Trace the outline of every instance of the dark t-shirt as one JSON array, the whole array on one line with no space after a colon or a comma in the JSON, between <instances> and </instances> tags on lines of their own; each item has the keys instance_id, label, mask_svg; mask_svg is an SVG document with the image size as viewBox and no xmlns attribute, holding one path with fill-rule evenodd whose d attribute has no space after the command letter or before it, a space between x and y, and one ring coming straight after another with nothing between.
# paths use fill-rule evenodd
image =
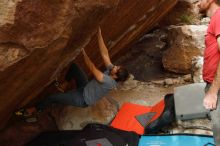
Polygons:
<instances>
[{"instance_id":1,"label":"dark t-shirt","mask_svg":"<svg viewBox=\"0 0 220 146\"><path fill-rule=\"evenodd\" d=\"M117 82L109 76L109 73L110 71L113 67L113 65L109 65L111 66L108 66L106 71L104 72L103 81L102 83L97 81L96 79L93 79L85 86L83 95L85 100L86 104L91 105L95 104L98 100L105 96L109 91L117 87Z\"/></svg>"}]
</instances>

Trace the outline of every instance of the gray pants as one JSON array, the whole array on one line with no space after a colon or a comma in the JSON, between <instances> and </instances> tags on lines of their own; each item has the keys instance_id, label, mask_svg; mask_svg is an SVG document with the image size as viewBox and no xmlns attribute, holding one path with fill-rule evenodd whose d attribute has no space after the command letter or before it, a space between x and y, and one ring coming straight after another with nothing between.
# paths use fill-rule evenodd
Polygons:
<instances>
[{"instance_id":1,"label":"gray pants","mask_svg":"<svg viewBox=\"0 0 220 146\"><path fill-rule=\"evenodd\" d=\"M220 90L218 93L218 101L216 110L214 110L210 111L211 118L212 122L212 126L213 132L214 137L216 146L220 146ZM212 84L207 84L205 88L205 92L207 92L211 85Z\"/></svg>"},{"instance_id":2,"label":"gray pants","mask_svg":"<svg viewBox=\"0 0 220 146\"><path fill-rule=\"evenodd\" d=\"M86 75L76 64L72 64L70 67L70 68L65 77L68 82L74 78L76 82L77 89L68 91L68 92L63 93L59 93L48 96L48 97L41 101L36 105L37 110L39 111L43 110L48 106L54 103L57 103L66 105L70 105L80 107L86 107L88 106L85 101L83 95L83 90L87 83L88 83L88 79Z\"/></svg>"}]
</instances>

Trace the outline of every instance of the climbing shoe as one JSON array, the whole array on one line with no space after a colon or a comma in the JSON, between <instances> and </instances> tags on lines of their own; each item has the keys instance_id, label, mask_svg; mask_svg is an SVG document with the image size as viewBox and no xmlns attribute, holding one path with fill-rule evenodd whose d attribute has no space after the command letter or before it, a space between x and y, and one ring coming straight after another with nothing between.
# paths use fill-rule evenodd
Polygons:
<instances>
[{"instance_id":1,"label":"climbing shoe","mask_svg":"<svg viewBox=\"0 0 220 146\"><path fill-rule=\"evenodd\" d=\"M21 116L26 117L33 115L29 113L24 109L21 109L15 112L16 117L17 116Z\"/></svg>"},{"instance_id":2,"label":"climbing shoe","mask_svg":"<svg viewBox=\"0 0 220 146\"><path fill-rule=\"evenodd\" d=\"M56 80L53 82L53 83L55 87L56 87L58 91L63 92L64 92L64 90L62 86L62 84L60 84L60 82Z\"/></svg>"},{"instance_id":3,"label":"climbing shoe","mask_svg":"<svg viewBox=\"0 0 220 146\"><path fill-rule=\"evenodd\" d=\"M33 115L38 112L36 108L35 107L32 107L28 108L24 108L20 109L14 113L16 114L14 115L19 116L28 117Z\"/></svg>"},{"instance_id":4,"label":"climbing shoe","mask_svg":"<svg viewBox=\"0 0 220 146\"><path fill-rule=\"evenodd\" d=\"M35 116L29 116L31 117L26 117L25 120L25 122L30 123L34 123L38 121L37 117Z\"/></svg>"},{"instance_id":5,"label":"climbing shoe","mask_svg":"<svg viewBox=\"0 0 220 146\"><path fill-rule=\"evenodd\" d=\"M14 113L15 115L21 118L26 122L29 123L33 123L38 121L37 116L37 112L35 111L35 107L31 107L33 108L25 109L23 108L19 110Z\"/></svg>"}]
</instances>

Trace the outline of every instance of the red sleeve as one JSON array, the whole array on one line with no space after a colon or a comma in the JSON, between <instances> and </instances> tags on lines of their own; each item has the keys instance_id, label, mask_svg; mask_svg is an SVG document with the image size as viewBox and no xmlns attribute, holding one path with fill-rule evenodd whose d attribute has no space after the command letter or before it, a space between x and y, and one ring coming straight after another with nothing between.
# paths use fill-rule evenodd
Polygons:
<instances>
[{"instance_id":1,"label":"red sleeve","mask_svg":"<svg viewBox=\"0 0 220 146\"><path fill-rule=\"evenodd\" d=\"M220 10L218 10L217 14L215 16L215 25L214 32L216 37L220 35Z\"/></svg>"}]
</instances>

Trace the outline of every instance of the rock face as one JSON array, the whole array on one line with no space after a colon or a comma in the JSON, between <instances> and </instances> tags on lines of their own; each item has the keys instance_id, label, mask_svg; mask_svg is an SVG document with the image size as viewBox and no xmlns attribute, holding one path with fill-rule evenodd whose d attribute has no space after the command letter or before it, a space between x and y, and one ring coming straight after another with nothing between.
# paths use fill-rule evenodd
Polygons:
<instances>
[{"instance_id":1,"label":"rock face","mask_svg":"<svg viewBox=\"0 0 220 146\"><path fill-rule=\"evenodd\" d=\"M5 84L0 84L0 120L0 128L4 125L14 110L25 104L35 97L39 93L53 80L58 72L77 56L80 48L86 44L100 21L118 2L117 0L106 0L96 1L92 0L80 1L73 1L69 0L65 1L61 0L23 0L12 1L4 0L0 2L0 11L1 9L0 21L0 82Z\"/></svg>"},{"instance_id":2,"label":"rock face","mask_svg":"<svg viewBox=\"0 0 220 146\"><path fill-rule=\"evenodd\" d=\"M5 84L0 84L0 129L4 126L15 109L25 105L31 101L35 97L48 85L56 78L56 76L76 58L76 62L82 65L82 59L79 54L80 48L85 47L88 55L98 66L102 65L97 48L96 42L96 38L91 38L100 23L103 31L103 36L110 51L110 55L116 58L119 51L128 46L139 37L149 30L176 4L176 0L157 1L155 0L139 0L135 1L131 0L126 1L120 0L102 0L98 1L92 0L88 0L82 1L78 0L74 1L68 0L13 0L15 1L2 0L0 3L0 82ZM90 41L89 45L86 44Z\"/></svg>"},{"instance_id":3,"label":"rock face","mask_svg":"<svg viewBox=\"0 0 220 146\"><path fill-rule=\"evenodd\" d=\"M194 58L193 57L192 66L192 73L193 81L196 83L200 82L204 82L202 75L203 63L203 57L199 56L198 56Z\"/></svg>"},{"instance_id":4,"label":"rock face","mask_svg":"<svg viewBox=\"0 0 220 146\"><path fill-rule=\"evenodd\" d=\"M128 48L136 41L154 27L162 18L164 16L175 6L177 0L166 0L162 1L150 0L128 0L126 1L120 0L117 9L112 10L104 19L101 24L102 34L108 49L111 57L112 56L113 61L114 61L122 56L126 53ZM97 65L102 66L102 60L99 52L93 49L98 49L96 35L95 35L86 47L87 52L92 59ZM78 63L81 59L80 55L77 59Z\"/></svg>"},{"instance_id":5,"label":"rock face","mask_svg":"<svg viewBox=\"0 0 220 146\"><path fill-rule=\"evenodd\" d=\"M205 46L204 41L204 36L206 32L207 26L210 20L208 17L201 19L203 17L199 14L199 10L197 4L198 0L179 0L175 6L160 22L160 26L164 27L168 27L169 36L168 39L168 48L165 52L163 58L163 65L166 70L177 73L186 74L191 74L194 82L203 82L202 77L202 73L203 57L202 59L203 51Z\"/></svg>"},{"instance_id":6,"label":"rock face","mask_svg":"<svg viewBox=\"0 0 220 146\"><path fill-rule=\"evenodd\" d=\"M167 44L166 45L167 39L167 34L166 32L162 30L157 29L150 33L149 33L145 35L136 43L129 48L127 53L119 58L116 62L116 64L119 64L124 66L128 69L131 74L133 74L135 79L141 81L150 81L155 78L160 78L164 73L162 66L162 58L163 52L166 48Z\"/></svg>"},{"instance_id":7,"label":"rock face","mask_svg":"<svg viewBox=\"0 0 220 146\"><path fill-rule=\"evenodd\" d=\"M165 17L161 20L160 25L165 26L173 25L194 24L199 24L200 22L198 12L199 10L197 4L198 0L178 0L178 1L174 8L170 11L168 13Z\"/></svg>"},{"instance_id":8,"label":"rock face","mask_svg":"<svg viewBox=\"0 0 220 146\"><path fill-rule=\"evenodd\" d=\"M170 71L178 73L182 73L186 74L191 72L193 57L197 56L201 56L203 54L204 44L204 35L207 28L207 26L205 25L197 25L199 26L193 25L185 25L181 26L173 26L169 27L169 33L168 37L170 41L170 46L167 51L166 50L162 59L164 68Z\"/></svg>"}]
</instances>

